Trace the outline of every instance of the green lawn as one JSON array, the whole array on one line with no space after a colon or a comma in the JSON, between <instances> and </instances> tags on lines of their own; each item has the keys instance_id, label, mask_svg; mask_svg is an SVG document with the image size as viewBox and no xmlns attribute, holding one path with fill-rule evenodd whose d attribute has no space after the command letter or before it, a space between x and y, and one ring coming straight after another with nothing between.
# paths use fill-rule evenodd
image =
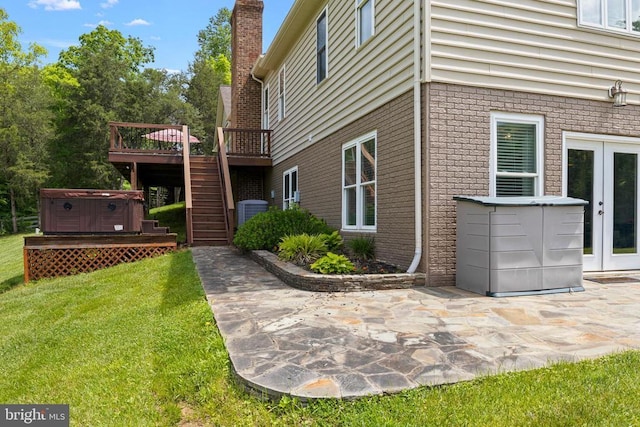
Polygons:
<instances>
[{"instance_id":1,"label":"green lawn","mask_svg":"<svg viewBox=\"0 0 640 427\"><path fill-rule=\"evenodd\" d=\"M184 202L174 204L156 208L149 210L148 219L157 219L160 227L169 227L171 233L177 233L177 240L179 243L186 242L186 206Z\"/></svg>"},{"instance_id":2,"label":"green lawn","mask_svg":"<svg viewBox=\"0 0 640 427\"><path fill-rule=\"evenodd\" d=\"M227 354L200 285L189 250L79 276L32 282L25 286L13 283L22 275L22 236L0 237L0 283L9 284L0 296L0 403L66 403L70 405L72 426L169 426L173 425L240 426L294 426L311 425L334 426L439 426L443 425L506 426L640 425L640 352L628 352L577 364L564 363L533 371L498 375L456 385L412 390L397 395L373 397L354 401L322 401L303 406L289 398L273 404L263 403L243 393L234 382Z\"/></svg>"},{"instance_id":3,"label":"green lawn","mask_svg":"<svg viewBox=\"0 0 640 427\"><path fill-rule=\"evenodd\" d=\"M0 236L0 294L5 291L23 282L24 280L23 253L24 235L10 235L6 236Z\"/></svg>"}]
</instances>

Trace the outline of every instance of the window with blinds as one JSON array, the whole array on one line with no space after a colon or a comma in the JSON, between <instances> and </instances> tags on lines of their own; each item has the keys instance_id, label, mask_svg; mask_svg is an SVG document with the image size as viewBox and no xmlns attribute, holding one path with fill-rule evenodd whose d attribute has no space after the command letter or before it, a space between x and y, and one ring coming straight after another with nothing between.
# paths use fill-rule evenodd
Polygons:
<instances>
[{"instance_id":1,"label":"window with blinds","mask_svg":"<svg viewBox=\"0 0 640 427\"><path fill-rule=\"evenodd\" d=\"M497 196L535 196L541 194L542 147L542 132L543 122L541 117L531 117L519 115L495 114L492 121L492 147L494 163L492 193Z\"/></svg>"}]
</instances>

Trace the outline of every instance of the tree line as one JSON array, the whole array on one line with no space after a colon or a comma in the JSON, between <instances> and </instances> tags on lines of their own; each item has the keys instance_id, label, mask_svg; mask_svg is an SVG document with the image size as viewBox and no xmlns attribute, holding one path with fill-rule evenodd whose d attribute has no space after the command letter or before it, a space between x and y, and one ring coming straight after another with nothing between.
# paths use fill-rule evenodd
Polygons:
<instances>
[{"instance_id":1,"label":"tree line","mask_svg":"<svg viewBox=\"0 0 640 427\"><path fill-rule=\"evenodd\" d=\"M204 150L210 150L213 145L219 85L230 84L231 39L230 10L223 7L198 34L198 48L186 72L174 74L148 67L154 60L154 47L143 45L141 40L101 26L79 37L78 44L62 51L54 64L41 64L47 50L34 43L25 48L17 40L22 31L17 22L11 21L5 10L0 7L0 220L11 218L10 232L18 232L16 217L37 214L39 188L122 188L123 179L108 161L109 137L108 123L112 121L169 124L187 124L203 144ZM0 226L0 234L7 231Z\"/></svg>"}]
</instances>

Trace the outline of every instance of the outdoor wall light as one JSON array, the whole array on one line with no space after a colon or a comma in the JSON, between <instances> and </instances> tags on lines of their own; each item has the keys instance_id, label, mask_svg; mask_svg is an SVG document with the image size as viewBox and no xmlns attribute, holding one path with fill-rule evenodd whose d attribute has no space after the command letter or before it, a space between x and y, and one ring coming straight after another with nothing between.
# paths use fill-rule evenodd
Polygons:
<instances>
[{"instance_id":1,"label":"outdoor wall light","mask_svg":"<svg viewBox=\"0 0 640 427\"><path fill-rule=\"evenodd\" d=\"M620 107L627 105L626 101L626 97L627 93L622 87L622 81L618 80L608 91L609 98L613 98L613 107Z\"/></svg>"}]
</instances>

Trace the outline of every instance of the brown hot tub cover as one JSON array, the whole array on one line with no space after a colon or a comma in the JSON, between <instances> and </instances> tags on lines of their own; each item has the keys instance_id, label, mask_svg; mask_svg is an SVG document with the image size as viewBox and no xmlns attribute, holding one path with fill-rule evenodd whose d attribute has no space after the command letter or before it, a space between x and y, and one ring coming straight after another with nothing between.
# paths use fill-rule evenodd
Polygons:
<instances>
[{"instance_id":1,"label":"brown hot tub cover","mask_svg":"<svg viewBox=\"0 0 640 427\"><path fill-rule=\"evenodd\" d=\"M85 234L140 233L142 221L144 217L144 196L142 191L104 190L82 189L41 189L41 226L44 234Z\"/></svg>"}]
</instances>

